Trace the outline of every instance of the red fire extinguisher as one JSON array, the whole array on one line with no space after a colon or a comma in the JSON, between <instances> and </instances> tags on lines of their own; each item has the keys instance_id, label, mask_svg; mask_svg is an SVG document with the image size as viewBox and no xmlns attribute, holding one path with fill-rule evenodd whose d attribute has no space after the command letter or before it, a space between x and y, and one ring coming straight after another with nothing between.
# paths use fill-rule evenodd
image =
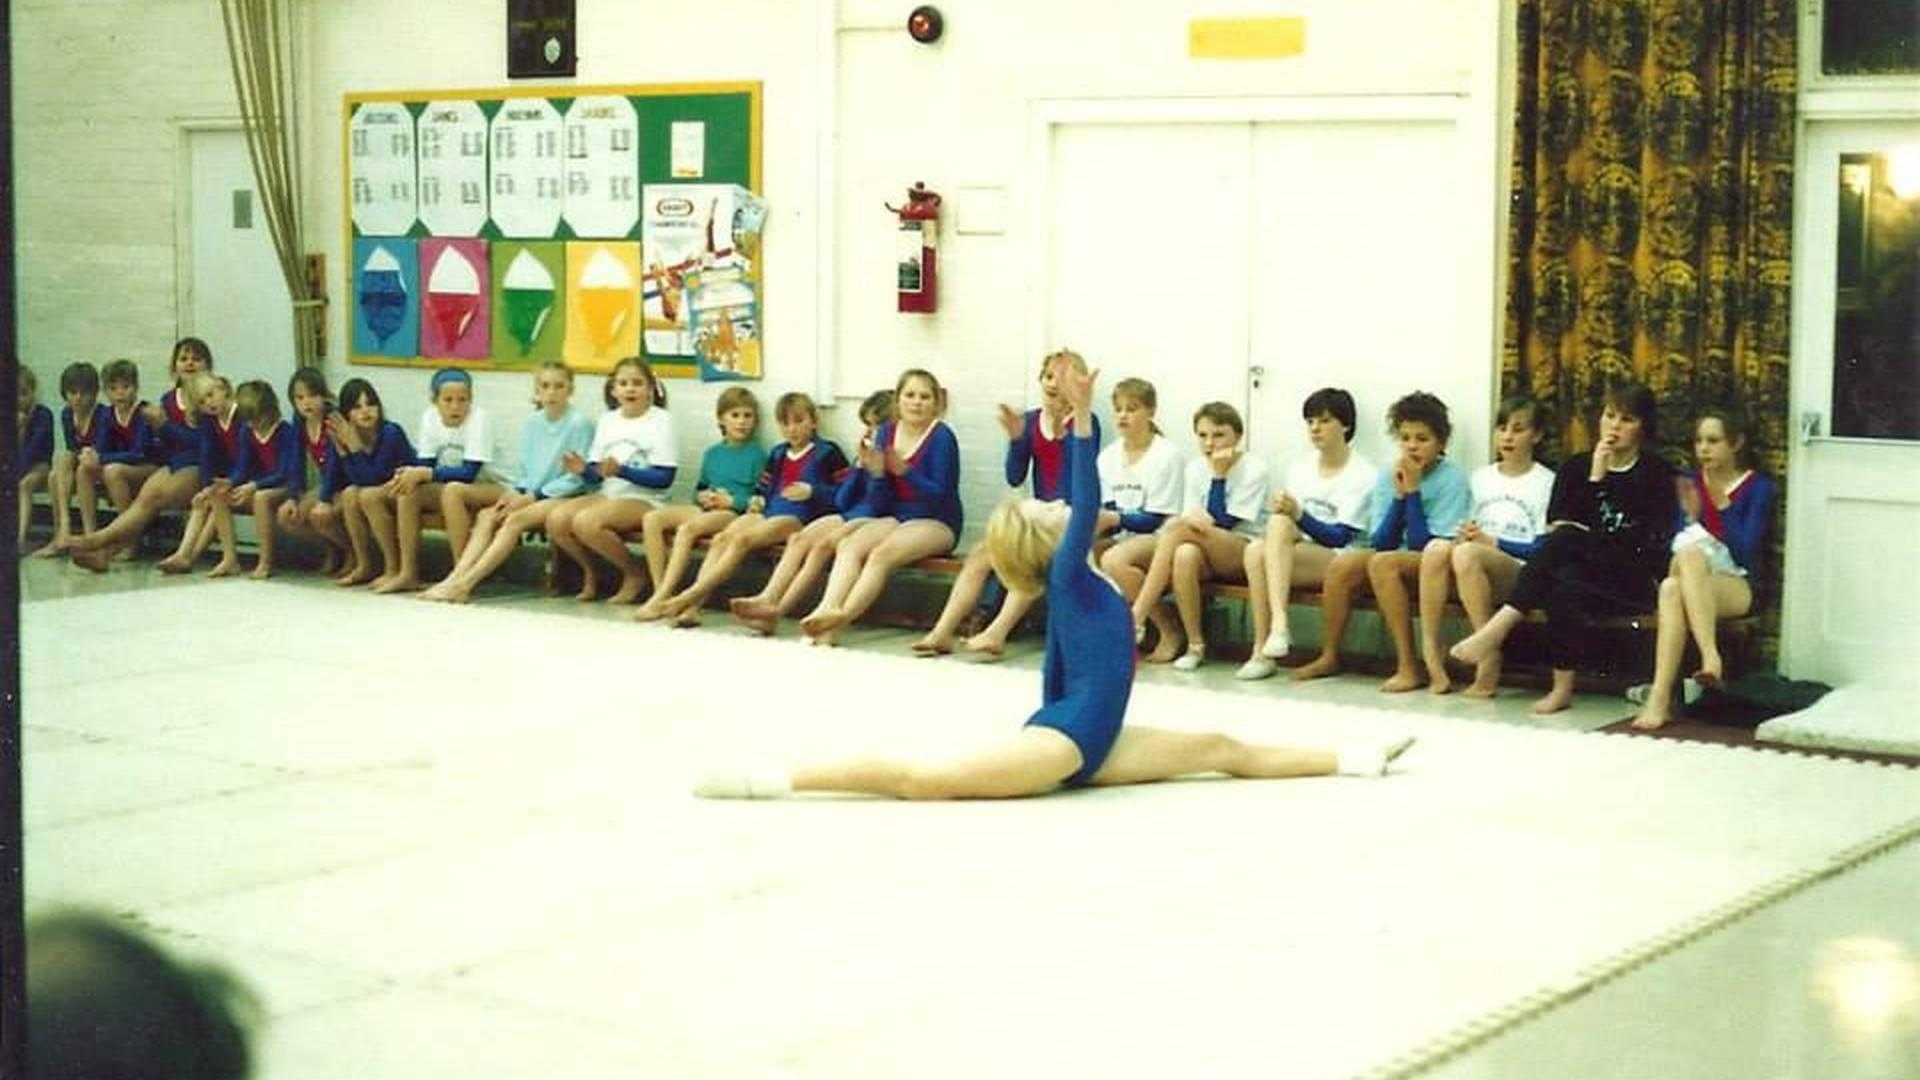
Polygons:
<instances>
[{"instance_id":1,"label":"red fire extinguisher","mask_svg":"<svg viewBox=\"0 0 1920 1080\"><path fill-rule=\"evenodd\" d=\"M897 311L905 313L933 313L937 308L937 242L941 196L918 182L909 191L906 205L898 208L885 204L898 217Z\"/></svg>"}]
</instances>

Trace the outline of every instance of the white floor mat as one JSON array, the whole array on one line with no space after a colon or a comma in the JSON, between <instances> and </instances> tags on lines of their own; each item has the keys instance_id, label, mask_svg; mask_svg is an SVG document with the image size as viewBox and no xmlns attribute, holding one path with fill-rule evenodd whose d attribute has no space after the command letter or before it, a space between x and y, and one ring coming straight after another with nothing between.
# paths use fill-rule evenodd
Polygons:
<instances>
[{"instance_id":1,"label":"white floor mat","mask_svg":"<svg viewBox=\"0 0 1920 1080\"><path fill-rule=\"evenodd\" d=\"M1759 725L1755 732L1756 739L1793 746L1913 756L1920 757L1920 713L1914 710L1913 703L1920 694L1920 683L1851 685L1833 690L1807 709L1774 718Z\"/></svg>"},{"instance_id":2,"label":"white floor mat","mask_svg":"<svg viewBox=\"0 0 1920 1080\"><path fill-rule=\"evenodd\" d=\"M1290 700L1279 683L1269 696L1138 686L1132 720L1304 744L1410 729L1422 740L1388 781L1185 782L1001 804L910 805L852 798L733 804L690 799L689 780L712 761L875 752L939 753L1014 729L1039 698L1034 674L596 620L418 603L287 585L232 584L31 604L23 608L28 904L82 899L136 914L177 945L222 958L263 988L273 1014L262 1077L731 1077L1346 1076L1365 1070L1685 920L1920 814L1920 772L1701 745L1561 733ZM135 626L125 660L75 646Z\"/></svg>"}]
</instances>

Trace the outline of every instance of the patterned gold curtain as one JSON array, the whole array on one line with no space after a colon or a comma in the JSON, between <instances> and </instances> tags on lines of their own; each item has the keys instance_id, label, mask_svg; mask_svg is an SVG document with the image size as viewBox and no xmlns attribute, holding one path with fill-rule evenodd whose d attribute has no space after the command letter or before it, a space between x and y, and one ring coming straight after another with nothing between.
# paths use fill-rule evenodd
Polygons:
<instances>
[{"instance_id":1,"label":"patterned gold curtain","mask_svg":"<svg viewBox=\"0 0 1920 1080\"><path fill-rule=\"evenodd\" d=\"M1512 166L1508 299L1502 356L1503 391L1529 390L1552 407L1556 419L1547 447L1557 457L1584 450L1602 389L1609 380L1630 375L1650 385L1661 403L1658 429L1675 464L1691 460L1690 420L1708 405L1735 405L1753 417L1762 466L1784 479L1788 431L1788 365L1797 25L1794 0L1518 0L1517 113ZM1781 516L1758 590L1756 610L1776 612ZM1775 636L1771 619L1760 645L1770 659Z\"/></svg>"}]
</instances>

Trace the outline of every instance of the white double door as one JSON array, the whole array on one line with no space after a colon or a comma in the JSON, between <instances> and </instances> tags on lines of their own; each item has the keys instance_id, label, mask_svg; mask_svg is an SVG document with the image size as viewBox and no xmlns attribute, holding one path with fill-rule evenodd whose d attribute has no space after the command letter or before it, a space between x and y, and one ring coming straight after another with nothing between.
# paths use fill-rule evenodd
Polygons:
<instances>
[{"instance_id":1,"label":"white double door","mask_svg":"<svg viewBox=\"0 0 1920 1080\"><path fill-rule=\"evenodd\" d=\"M1043 293L1045 347L1074 347L1105 372L1105 385L1133 375L1156 385L1161 429L1190 448L1190 417L1202 402L1226 400L1247 418L1251 449L1277 466L1305 451L1299 403L1322 385L1347 388L1359 403L1358 449L1380 462L1389 454L1383 414L1394 398L1417 388L1437 393L1454 408L1457 453L1483 458L1494 365L1491 349L1491 193L1468 193L1459 126L1444 108L1425 115L1242 122L1065 122L1053 126L1048 140L1047 267Z\"/></svg>"}]
</instances>

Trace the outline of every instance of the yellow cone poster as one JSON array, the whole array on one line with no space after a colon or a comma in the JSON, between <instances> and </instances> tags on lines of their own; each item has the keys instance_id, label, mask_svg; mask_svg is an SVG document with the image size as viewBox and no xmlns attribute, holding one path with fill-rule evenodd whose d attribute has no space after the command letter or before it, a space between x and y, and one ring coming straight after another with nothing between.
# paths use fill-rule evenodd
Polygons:
<instances>
[{"instance_id":1,"label":"yellow cone poster","mask_svg":"<svg viewBox=\"0 0 1920 1080\"><path fill-rule=\"evenodd\" d=\"M637 242L574 241L567 244L567 327L564 354L568 366L582 372L605 372L619 359L640 352L640 251Z\"/></svg>"}]
</instances>

